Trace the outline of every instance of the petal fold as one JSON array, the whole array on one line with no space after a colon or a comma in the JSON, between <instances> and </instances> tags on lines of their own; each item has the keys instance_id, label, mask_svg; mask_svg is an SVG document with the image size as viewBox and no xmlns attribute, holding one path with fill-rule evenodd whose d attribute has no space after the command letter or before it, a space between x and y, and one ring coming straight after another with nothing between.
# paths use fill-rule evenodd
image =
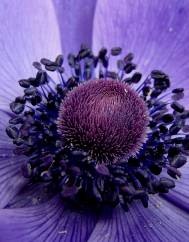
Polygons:
<instances>
[{"instance_id":1,"label":"petal fold","mask_svg":"<svg viewBox=\"0 0 189 242\"><path fill-rule=\"evenodd\" d=\"M61 42L62 46L63 54L67 55L70 52L75 51L73 52L78 51L79 48L81 44L85 44L89 47L91 47L92 40L93 26L94 15L96 6L96 0L76 0L78 1L70 0L54 0L53 2L55 7L61 35Z\"/></svg>"}]
</instances>

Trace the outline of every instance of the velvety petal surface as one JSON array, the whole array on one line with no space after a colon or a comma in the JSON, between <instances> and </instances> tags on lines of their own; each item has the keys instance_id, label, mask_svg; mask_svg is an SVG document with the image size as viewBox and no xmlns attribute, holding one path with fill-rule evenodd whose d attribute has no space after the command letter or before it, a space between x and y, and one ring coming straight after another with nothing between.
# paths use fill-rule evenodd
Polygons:
<instances>
[{"instance_id":1,"label":"velvety petal surface","mask_svg":"<svg viewBox=\"0 0 189 242\"><path fill-rule=\"evenodd\" d=\"M103 1L98 1L94 22L93 41L93 47L96 51L103 46L110 48L116 46L120 46L123 48L123 52L133 52L135 55L135 61L138 65L138 70L142 72L145 76L153 69L161 69L169 74L175 86L181 85L188 88L189 68L189 50L188 45L189 33L188 29L189 21L189 7L188 0L165 0L161 1L157 0L141 0L119 0L121 1L112 0L111 3L107 0Z\"/></svg>"},{"instance_id":2,"label":"velvety petal surface","mask_svg":"<svg viewBox=\"0 0 189 242\"><path fill-rule=\"evenodd\" d=\"M23 186L25 184L25 180L21 173L21 172L20 168L24 161L25 157L21 156L15 156L13 153L13 146L11 140L10 140L5 132L5 129L8 122L8 118L9 118L6 114L1 111L0 112L0 164L0 208L5 207L10 200L16 195Z\"/></svg>"},{"instance_id":3,"label":"velvety petal surface","mask_svg":"<svg viewBox=\"0 0 189 242\"><path fill-rule=\"evenodd\" d=\"M65 56L70 52L74 51L78 51L79 47L83 43L91 47L92 39L93 27L93 23L96 4L97 0L76 0L78 1L72 0L53 0L54 5L58 20L61 37L62 51Z\"/></svg>"},{"instance_id":4,"label":"velvety petal surface","mask_svg":"<svg viewBox=\"0 0 189 242\"><path fill-rule=\"evenodd\" d=\"M148 209L143 208L141 204L133 204L133 205L128 213L124 213L122 209L119 207L112 211L110 210L104 211L94 229L88 241L89 242L135 242L133 241L142 242L158 242L162 241L171 242L175 242L188 241L189 231L188 233L189 219L189 215L184 212L180 209L171 204L165 200L161 199L156 196L151 199Z\"/></svg>"},{"instance_id":5,"label":"velvety petal surface","mask_svg":"<svg viewBox=\"0 0 189 242\"><path fill-rule=\"evenodd\" d=\"M0 51L1 55L0 60L0 81L1 85L0 92L0 107L7 108L7 104L17 95L19 94L18 80L21 79L27 78L34 75L34 69L32 66L33 61L38 61L43 57L52 58L54 59L57 55L61 53L60 38L59 30L53 4L51 0L47 0L43 1L37 0L26 1L20 0L12 0L10 1L2 0L0 4Z\"/></svg>"},{"instance_id":6,"label":"velvety petal surface","mask_svg":"<svg viewBox=\"0 0 189 242\"><path fill-rule=\"evenodd\" d=\"M91 213L77 212L71 211L65 208L59 198L56 197L48 202L28 208L14 209L6 209L0 210L0 241L13 242L34 242L32 241L41 242L81 242L85 242L91 233L95 224L97 219L95 214Z\"/></svg>"}]
</instances>

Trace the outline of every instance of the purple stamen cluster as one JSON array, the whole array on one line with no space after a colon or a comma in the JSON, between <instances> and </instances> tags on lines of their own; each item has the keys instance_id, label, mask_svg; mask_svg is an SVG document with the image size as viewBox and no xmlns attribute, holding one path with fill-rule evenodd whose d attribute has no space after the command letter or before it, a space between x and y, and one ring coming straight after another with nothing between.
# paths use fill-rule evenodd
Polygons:
<instances>
[{"instance_id":1,"label":"purple stamen cluster","mask_svg":"<svg viewBox=\"0 0 189 242\"><path fill-rule=\"evenodd\" d=\"M126 84L122 82L114 80L93 80L81 84L68 93L66 98L62 102L60 107L58 123L59 131L65 145L69 147L74 147L89 152L91 158L96 160L99 163L111 164L117 162L123 157L127 159L132 156L136 156L145 139L148 120L147 108L145 103L139 95Z\"/></svg>"},{"instance_id":2,"label":"purple stamen cluster","mask_svg":"<svg viewBox=\"0 0 189 242\"><path fill-rule=\"evenodd\" d=\"M136 66L133 62L134 55L130 53L123 58L119 58L122 51L120 47L112 48L110 52L103 47L96 56L88 47L82 45L77 55L70 53L67 59L72 75L67 79L64 73L64 59L61 54L53 61L44 58L33 64L37 71L36 77L20 80L19 84L24 90L24 94L18 97L10 104L11 116L6 132L15 145L14 154L19 155L26 155L26 161L21 168L23 176L27 178L29 184L37 183L41 185L43 191L51 194L60 193L63 199L81 207L93 206L98 207L105 204L113 206L120 204L127 211L131 202L139 199L145 207L148 206L149 194L166 193L175 186L175 180L182 176L179 169L185 164L189 155L189 127L187 123L189 112L180 102L184 95L184 89L180 87L168 92L171 82L169 76L158 70L152 71L148 77L142 80L142 74L135 71ZM109 61L117 59L117 71L109 70ZM50 76L49 72L56 72L59 78L58 82ZM158 176L163 170L168 174Z\"/></svg>"}]
</instances>

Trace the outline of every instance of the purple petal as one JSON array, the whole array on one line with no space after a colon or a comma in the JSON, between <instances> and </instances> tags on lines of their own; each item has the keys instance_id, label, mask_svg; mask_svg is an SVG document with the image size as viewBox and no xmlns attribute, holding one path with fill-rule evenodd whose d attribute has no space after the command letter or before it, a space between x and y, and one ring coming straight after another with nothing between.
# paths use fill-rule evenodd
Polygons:
<instances>
[{"instance_id":1,"label":"purple petal","mask_svg":"<svg viewBox=\"0 0 189 242\"><path fill-rule=\"evenodd\" d=\"M177 206L183 209L188 212L189 212L189 162L187 162L187 164L183 167L180 170L182 174L181 179L180 178L177 182L176 180L176 187L171 191L167 194L164 194L163 197Z\"/></svg>"},{"instance_id":2,"label":"purple petal","mask_svg":"<svg viewBox=\"0 0 189 242\"><path fill-rule=\"evenodd\" d=\"M17 242L34 242L32 241L41 242L43 241L48 242L54 242L58 241L71 242L85 242L91 233L95 225L96 221L96 217L94 214L74 212L69 210L64 207L62 202L57 197L46 203L28 208L14 209L4 209L0 211L0 241Z\"/></svg>"},{"instance_id":3,"label":"purple petal","mask_svg":"<svg viewBox=\"0 0 189 242\"><path fill-rule=\"evenodd\" d=\"M10 200L6 206L6 208L19 208L30 207L36 205L38 205L50 200L54 195L53 193L47 192L47 186L44 185L46 184L32 184L28 181L30 183L25 184L15 196Z\"/></svg>"},{"instance_id":4,"label":"purple petal","mask_svg":"<svg viewBox=\"0 0 189 242\"><path fill-rule=\"evenodd\" d=\"M59 26L61 34L61 40L63 52L64 55L67 55L68 53L73 51L77 51L81 44L85 43L89 47L91 47L92 43L93 21L96 4L96 0L76 0L78 1L70 0L55 0L53 1L59 24Z\"/></svg>"},{"instance_id":5,"label":"purple petal","mask_svg":"<svg viewBox=\"0 0 189 242\"><path fill-rule=\"evenodd\" d=\"M1 55L0 62L1 69L0 70L0 81L1 85L0 94L0 106L6 108L7 103L9 103L11 98L19 94L20 89L18 87L18 80L29 77L34 74L34 69L32 66L32 61L38 61L43 57L54 58L61 52L59 30L53 4L50 0L45 1L35 0L28 1L16 0L8 1L2 0L0 6L0 19L1 23L0 32L0 51Z\"/></svg>"},{"instance_id":6,"label":"purple petal","mask_svg":"<svg viewBox=\"0 0 189 242\"><path fill-rule=\"evenodd\" d=\"M162 1L156 0L151 1L147 0L142 1L138 0L122 0L118 2L117 0L112 0L110 4L108 0L98 1L94 22L93 41L93 46L96 51L103 46L110 48L114 46L122 46L125 52L133 52L136 58L135 62L138 64L138 68L142 73L146 75L153 69L161 69L168 73L175 84L176 85L188 86L187 80L189 76L189 50L188 45L189 33L188 29L189 19L189 5L187 0L180 1L176 0L166 0Z\"/></svg>"},{"instance_id":7,"label":"purple petal","mask_svg":"<svg viewBox=\"0 0 189 242\"><path fill-rule=\"evenodd\" d=\"M20 169L21 164L23 164L25 157L22 156L18 157L13 154L13 146L10 139L8 137L5 132L5 128L8 122L8 118L4 113L0 111L0 117L1 115L0 124L0 138L1 136L0 143L0 206L1 208L6 206L9 201L16 195L23 186L25 184L25 180L22 175Z\"/></svg>"},{"instance_id":8,"label":"purple petal","mask_svg":"<svg viewBox=\"0 0 189 242\"><path fill-rule=\"evenodd\" d=\"M158 197L153 197L149 205L148 209L143 208L141 204L134 204L128 213L124 213L120 206L111 212L104 212L98 221L88 241L89 242L114 242L147 241L151 242L164 241L187 241L189 234L188 228L189 224L189 215L183 211Z\"/></svg>"}]
</instances>

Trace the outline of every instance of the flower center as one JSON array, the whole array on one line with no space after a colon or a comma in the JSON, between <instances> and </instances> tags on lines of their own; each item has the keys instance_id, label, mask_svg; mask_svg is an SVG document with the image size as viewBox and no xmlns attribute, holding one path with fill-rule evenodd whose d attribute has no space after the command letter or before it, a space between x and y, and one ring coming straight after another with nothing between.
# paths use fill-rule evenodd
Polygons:
<instances>
[{"instance_id":1,"label":"flower center","mask_svg":"<svg viewBox=\"0 0 189 242\"><path fill-rule=\"evenodd\" d=\"M63 139L64 144L70 147L73 146L90 153L91 157L99 163L114 163L123 157L128 158L136 155L145 139L148 115L147 114L147 108L145 103L140 96L126 84L115 80L93 80L80 85L69 92L67 96L60 106L58 126L59 126L59 132Z\"/></svg>"},{"instance_id":2,"label":"flower center","mask_svg":"<svg viewBox=\"0 0 189 242\"><path fill-rule=\"evenodd\" d=\"M178 88L166 93L170 86L170 78L160 70L153 70L147 78L141 81L142 75L135 71L136 66L133 62L133 54L129 53L122 60L119 56L122 50L118 47L111 49L110 53L103 47L96 56L88 47L82 46L77 55L68 54L68 63L71 70L71 77L66 80L68 73L64 75L65 70L63 66L64 59L61 54L53 61L44 58L39 62L32 63L37 70L36 77L19 80L20 86L24 88L23 96L18 97L9 105L12 112L6 132L15 145L14 154L26 156L25 161L21 168L23 176L27 178L29 183L40 183L45 192L58 193L65 199L83 207L89 205L100 206L104 204L115 206L119 203L127 211L130 203L134 200L140 200L144 207L148 206L149 194L166 193L175 186L174 180L182 176L178 169L185 164L189 155L189 127L187 123L189 111L178 101L184 97L184 88ZM117 57L117 71L109 70L109 62ZM58 80L52 78L49 72L57 72ZM160 178L159 175L164 169L171 178L164 173Z\"/></svg>"}]
</instances>

